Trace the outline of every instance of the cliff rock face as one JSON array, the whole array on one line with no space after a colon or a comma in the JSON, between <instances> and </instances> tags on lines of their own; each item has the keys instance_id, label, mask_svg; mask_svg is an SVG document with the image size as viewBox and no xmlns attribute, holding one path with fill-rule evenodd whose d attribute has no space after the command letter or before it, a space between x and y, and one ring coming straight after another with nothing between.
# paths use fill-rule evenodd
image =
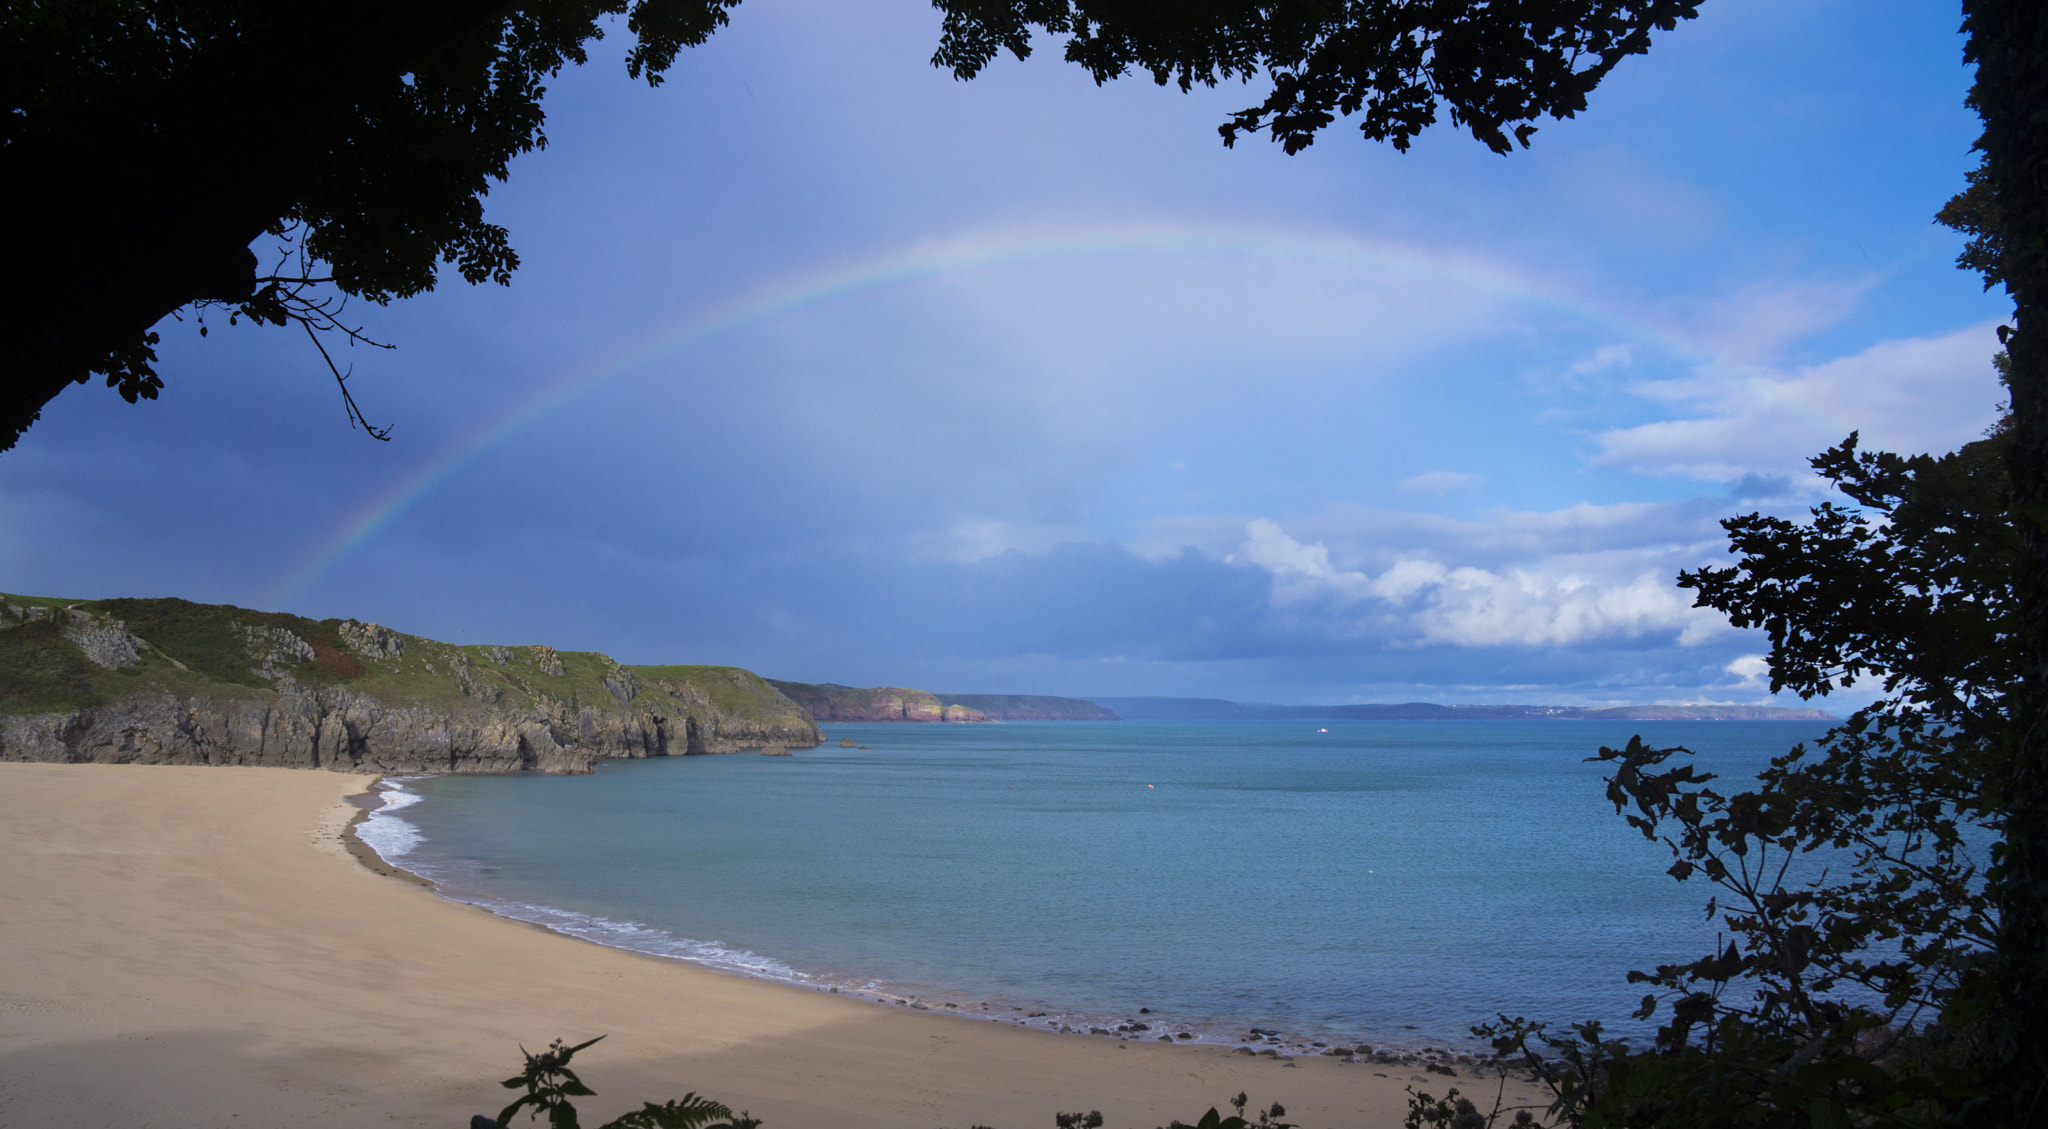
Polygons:
<instances>
[{"instance_id":1,"label":"cliff rock face","mask_svg":"<svg viewBox=\"0 0 2048 1129\"><path fill-rule=\"evenodd\" d=\"M936 695L952 709L955 705L981 713L991 720L1120 721L1118 714L1092 701L1051 696L980 694L941 694Z\"/></svg>"},{"instance_id":2,"label":"cliff rock face","mask_svg":"<svg viewBox=\"0 0 2048 1129\"><path fill-rule=\"evenodd\" d=\"M770 682L742 669L723 667L628 667L680 710L687 724L680 751L687 754L734 753L745 749L810 748L821 744L824 736L805 709L774 689Z\"/></svg>"},{"instance_id":3,"label":"cliff rock face","mask_svg":"<svg viewBox=\"0 0 2048 1129\"><path fill-rule=\"evenodd\" d=\"M774 688L809 711L814 719L822 721L951 722L983 722L991 720L981 712L962 705L947 705L931 694L920 690L898 687L853 688L830 684L805 684L768 680Z\"/></svg>"},{"instance_id":4,"label":"cliff rock face","mask_svg":"<svg viewBox=\"0 0 2048 1129\"><path fill-rule=\"evenodd\" d=\"M1031 695L939 694L899 687L853 688L832 684L806 684L769 680L783 694L806 707L818 721L983 722L1009 720L1119 720L1117 714L1093 702L1077 699Z\"/></svg>"},{"instance_id":5,"label":"cliff rock face","mask_svg":"<svg viewBox=\"0 0 2048 1129\"><path fill-rule=\"evenodd\" d=\"M69 604L0 597L0 761L255 765L385 773L588 772L596 759L814 748L823 738L806 712L750 672L726 667L625 667L598 653L558 652L549 647L458 647L354 621L318 621L180 601L105 601Z\"/></svg>"}]
</instances>

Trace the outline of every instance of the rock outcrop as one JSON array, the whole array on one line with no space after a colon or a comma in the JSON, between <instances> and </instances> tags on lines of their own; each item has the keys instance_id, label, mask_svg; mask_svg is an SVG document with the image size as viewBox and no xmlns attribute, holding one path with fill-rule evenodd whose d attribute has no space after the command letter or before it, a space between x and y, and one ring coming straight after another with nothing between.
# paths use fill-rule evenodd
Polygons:
<instances>
[{"instance_id":1,"label":"rock outcrop","mask_svg":"<svg viewBox=\"0 0 2048 1129\"><path fill-rule=\"evenodd\" d=\"M805 707L817 721L956 722L985 722L991 719L980 712L962 705L948 705L926 691L899 687L852 688L833 684L806 684L769 680L770 684L787 697Z\"/></svg>"},{"instance_id":2,"label":"rock outcrop","mask_svg":"<svg viewBox=\"0 0 2048 1129\"><path fill-rule=\"evenodd\" d=\"M942 693L935 695L950 708L956 705L979 712L991 720L1120 721L1118 714L1094 702L1080 699L1035 695L951 694Z\"/></svg>"},{"instance_id":3,"label":"rock outcrop","mask_svg":"<svg viewBox=\"0 0 2048 1129\"><path fill-rule=\"evenodd\" d=\"M146 645L127 630L126 624L109 616L95 616L82 610L68 609L62 615L64 637L74 644L88 660L103 668L114 669L137 665Z\"/></svg>"},{"instance_id":4,"label":"rock outcrop","mask_svg":"<svg viewBox=\"0 0 2048 1129\"><path fill-rule=\"evenodd\" d=\"M834 684L807 684L769 680L783 694L805 706L818 721L979 722L1010 720L1119 720L1117 714L1093 702L1077 699L1033 695L939 694L899 687L852 688Z\"/></svg>"},{"instance_id":5,"label":"rock outcrop","mask_svg":"<svg viewBox=\"0 0 2048 1129\"><path fill-rule=\"evenodd\" d=\"M356 621L322 621L172 600L75 603L0 597L0 761L252 765L385 773L589 772L595 760L816 747L823 738L806 711L752 673L730 667L626 667L599 653L558 652L550 647L459 647Z\"/></svg>"}]
</instances>

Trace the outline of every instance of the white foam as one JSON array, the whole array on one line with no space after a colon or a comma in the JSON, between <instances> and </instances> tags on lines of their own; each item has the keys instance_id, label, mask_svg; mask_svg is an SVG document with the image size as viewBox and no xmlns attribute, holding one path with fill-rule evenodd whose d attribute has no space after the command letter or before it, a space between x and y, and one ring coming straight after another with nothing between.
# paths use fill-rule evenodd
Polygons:
<instances>
[{"instance_id":1,"label":"white foam","mask_svg":"<svg viewBox=\"0 0 2048 1129\"><path fill-rule=\"evenodd\" d=\"M650 926L529 903L458 897L457 900L469 901L504 916L540 925L564 934L611 947L687 961L746 976L808 986L820 983L815 978L773 959L749 951L729 948L715 941L702 941L678 936Z\"/></svg>"},{"instance_id":2,"label":"white foam","mask_svg":"<svg viewBox=\"0 0 2048 1129\"><path fill-rule=\"evenodd\" d=\"M380 795L383 801L356 830L357 838L387 862L393 862L415 849L422 841L422 835L416 826L394 814L420 801L422 797L403 788L404 780L387 778L382 784Z\"/></svg>"}]
</instances>

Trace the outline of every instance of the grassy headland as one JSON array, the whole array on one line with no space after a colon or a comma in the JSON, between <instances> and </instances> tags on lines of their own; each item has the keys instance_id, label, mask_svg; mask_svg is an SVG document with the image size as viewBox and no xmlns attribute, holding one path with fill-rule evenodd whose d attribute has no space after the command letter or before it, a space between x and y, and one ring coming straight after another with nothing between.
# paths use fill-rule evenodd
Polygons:
<instances>
[{"instance_id":1,"label":"grassy headland","mask_svg":"<svg viewBox=\"0 0 2048 1129\"><path fill-rule=\"evenodd\" d=\"M593 758L815 746L821 738L806 712L751 672L724 666L627 666L597 652L558 651L549 645L454 645L350 619L322 620L173 598L78 600L0 594L0 759L289 764L404 771L587 770Z\"/></svg>"}]
</instances>

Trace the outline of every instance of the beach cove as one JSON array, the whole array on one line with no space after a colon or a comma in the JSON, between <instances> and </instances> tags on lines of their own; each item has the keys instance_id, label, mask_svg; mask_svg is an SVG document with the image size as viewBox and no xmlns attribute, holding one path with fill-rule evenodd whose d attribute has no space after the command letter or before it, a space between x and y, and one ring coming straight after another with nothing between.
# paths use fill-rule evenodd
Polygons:
<instances>
[{"instance_id":1,"label":"beach cove","mask_svg":"<svg viewBox=\"0 0 2048 1129\"><path fill-rule=\"evenodd\" d=\"M1243 1090L1258 1104L1280 1100L1303 1126L1398 1126L1413 1076L1407 1068L1240 1056L1226 1046L1179 1046L1067 1036L892 1007L735 976L576 940L457 903L351 859L343 837L369 777L293 769L0 763L0 947L0 1121L11 1126L134 1125L451 1126L502 1108L521 1045L609 1036L577 1059L583 1079L600 1095L579 1104L588 1125L692 1089L764 1118L768 1126L1046 1127L1057 1110L1101 1109L1112 1129L1187 1119ZM1427 1075L1433 1092L1454 1080Z\"/></svg>"},{"instance_id":2,"label":"beach cove","mask_svg":"<svg viewBox=\"0 0 2048 1129\"><path fill-rule=\"evenodd\" d=\"M1626 971L1712 947L1703 887L1671 881L1668 853L1616 818L1590 753L1642 729L1649 740L1697 749L1700 768L1740 780L1821 726L1812 722L1458 721L1149 721L1096 725L1037 721L975 726L833 724L859 748L821 747L787 759L744 756L601 761L589 776L451 775L385 781L385 803L359 832L384 857L432 880L443 895L588 940L773 980L1064 1031L1137 1033L1311 1055L1333 1047L1481 1052L1469 1029L1503 1012L1559 1023L1599 1018L1612 1034L1647 1035Z\"/></svg>"}]
</instances>

